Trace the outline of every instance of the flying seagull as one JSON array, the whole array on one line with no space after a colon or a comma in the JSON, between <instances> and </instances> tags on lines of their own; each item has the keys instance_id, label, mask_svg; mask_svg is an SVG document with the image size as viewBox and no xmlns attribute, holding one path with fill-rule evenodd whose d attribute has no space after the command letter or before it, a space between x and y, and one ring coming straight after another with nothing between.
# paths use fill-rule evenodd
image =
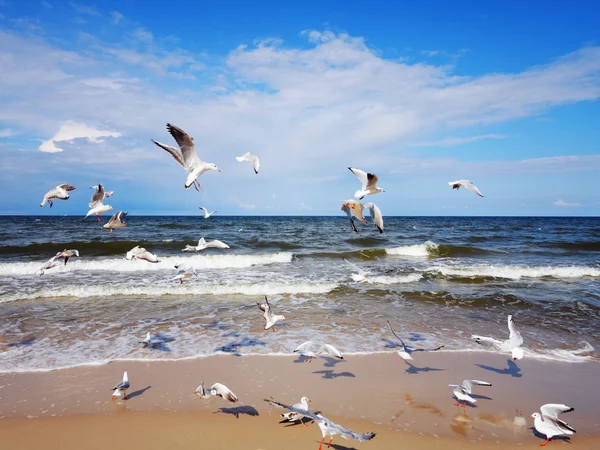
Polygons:
<instances>
[{"instance_id":1,"label":"flying seagull","mask_svg":"<svg viewBox=\"0 0 600 450\"><path fill-rule=\"evenodd\" d=\"M53 188L46 193L41 203L40 202L40 207L43 207L47 201L52 209L53 204L52 199L68 200L70 197L69 191L76 189L76 187L69 184L62 184Z\"/></svg>"},{"instance_id":2,"label":"flying seagull","mask_svg":"<svg viewBox=\"0 0 600 450\"><path fill-rule=\"evenodd\" d=\"M151 263L159 263L160 261L156 255L148 251L144 248L137 246L126 253L126 259L131 260L138 259L147 261Z\"/></svg>"},{"instance_id":3,"label":"flying seagull","mask_svg":"<svg viewBox=\"0 0 600 450\"><path fill-rule=\"evenodd\" d=\"M122 381L121 381L114 386L112 390L113 392L111 399L114 403L116 397L122 397L125 401L127 397L126 392L130 387L130 383L129 381L127 372L125 370L123 377Z\"/></svg>"},{"instance_id":4,"label":"flying seagull","mask_svg":"<svg viewBox=\"0 0 600 450\"><path fill-rule=\"evenodd\" d=\"M121 211L119 211L113 215L106 224L103 225L103 228L107 228L109 229L109 233L112 233L113 228L127 227L127 223L123 221L124 217L129 213Z\"/></svg>"},{"instance_id":5,"label":"flying seagull","mask_svg":"<svg viewBox=\"0 0 600 450\"><path fill-rule=\"evenodd\" d=\"M307 426L302 420L305 416L299 413L291 411L287 413L282 413L281 416L283 418L283 422L287 421L292 422L300 421L304 426ZM307 411L310 409L308 403L312 401L308 397L304 396L300 400L300 402L293 405L294 408Z\"/></svg>"},{"instance_id":6,"label":"flying seagull","mask_svg":"<svg viewBox=\"0 0 600 450\"><path fill-rule=\"evenodd\" d=\"M259 158L255 155L254 155L249 152L248 152L243 155L239 157L235 157L238 162L243 162L247 161L252 163L253 168L256 174L258 174L259 170Z\"/></svg>"},{"instance_id":7,"label":"flying seagull","mask_svg":"<svg viewBox=\"0 0 600 450\"><path fill-rule=\"evenodd\" d=\"M260 310L264 312L263 316L266 321L265 330L271 328L274 333L275 331L275 324L281 320L285 320L285 316L281 315L277 315L272 312L272 309L269 303L266 294L265 297L265 304L256 303Z\"/></svg>"},{"instance_id":8,"label":"flying seagull","mask_svg":"<svg viewBox=\"0 0 600 450\"><path fill-rule=\"evenodd\" d=\"M344 260L348 265L352 267L359 272L357 273L353 273L351 274L353 281L357 282L361 282L366 280L369 277L370 273L364 270L355 264L350 262L344 258Z\"/></svg>"},{"instance_id":9,"label":"flying seagull","mask_svg":"<svg viewBox=\"0 0 600 450\"><path fill-rule=\"evenodd\" d=\"M304 362L311 362L314 357L321 355L326 355L334 357L340 359L344 359L340 351L333 346L329 344L323 344L317 348L315 343L313 341L309 340L298 346L293 352L298 353L302 356L307 358Z\"/></svg>"},{"instance_id":10,"label":"flying seagull","mask_svg":"<svg viewBox=\"0 0 600 450\"><path fill-rule=\"evenodd\" d=\"M192 267L183 267L182 263L174 266L177 269L179 269L177 275L172 279L179 279L181 285L182 283L183 285L183 281L185 278L189 278L193 276L197 277L198 275L194 268Z\"/></svg>"},{"instance_id":11,"label":"flying seagull","mask_svg":"<svg viewBox=\"0 0 600 450\"><path fill-rule=\"evenodd\" d=\"M194 393L200 397L200 398L205 399L215 396L218 396L231 402L237 402L238 398L228 387L220 383L216 383L207 389L204 388L204 382L203 380Z\"/></svg>"},{"instance_id":12,"label":"flying seagull","mask_svg":"<svg viewBox=\"0 0 600 450\"><path fill-rule=\"evenodd\" d=\"M453 189L457 189L457 190L462 186L481 197L485 197L471 181L462 179L464 180L460 180L448 183Z\"/></svg>"},{"instance_id":13,"label":"flying seagull","mask_svg":"<svg viewBox=\"0 0 600 450\"><path fill-rule=\"evenodd\" d=\"M508 315L508 319L509 339L502 341L489 337L485 337L477 335L471 335L471 338L475 339L478 344L482 344L484 343L489 344L494 347L498 351L504 353L510 352L513 360L518 360L524 358L524 350L520 347L523 343L523 339L520 333L516 328L514 320L512 319L512 315Z\"/></svg>"},{"instance_id":14,"label":"flying seagull","mask_svg":"<svg viewBox=\"0 0 600 450\"><path fill-rule=\"evenodd\" d=\"M393 329L389 321L387 321L388 326L390 330L393 334L399 341L402 347L402 350L398 350L397 353L407 365L407 360L411 360L415 359L411 355L411 353L416 352L433 351L437 351L443 348L445 345L438 346L440 347L426 349L422 348L411 348L407 347L403 341L396 333Z\"/></svg>"},{"instance_id":15,"label":"flying seagull","mask_svg":"<svg viewBox=\"0 0 600 450\"><path fill-rule=\"evenodd\" d=\"M376 185L379 180L377 176L371 173L367 173L361 170L355 168L347 167L359 180L362 184L362 188L354 193L355 197L361 200L367 195L373 195L381 192L385 192L384 189L377 187Z\"/></svg>"},{"instance_id":16,"label":"flying seagull","mask_svg":"<svg viewBox=\"0 0 600 450\"><path fill-rule=\"evenodd\" d=\"M213 212L208 212L208 210L204 207L199 207L203 212L204 210L204 218L206 219L210 218L213 214L217 212L216 210L212 211Z\"/></svg>"},{"instance_id":17,"label":"flying seagull","mask_svg":"<svg viewBox=\"0 0 600 450\"><path fill-rule=\"evenodd\" d=\"M492 386L492 384L484 381L474 380L464 380L461 385L450 384L449 386L454 388L453 391L454 396L457 398L457 402L454 406L459 406L461 401L463 401L463 408L467 409L466 408L466 402L476 403L476 400L469 395L472 391L473 386Z\"/></svg>"},{"instance_id":18,"label":"flying seagull","mask_svg":"<svg viewBox=\"0 0 600 450\"><path fill-rule=\"evenodd\" d=\"M153 143L170 153L177 162L186 170L190 172L184 185L186 189L193 185L197 190L201 189L200 183L196 180L199 176L208 170L222 171L213 163L207 163L202 161L199 157L195 148L194 140L180 128L167 122L167 129L179 146L179 149L156 141L152 139Z\"/></svg>"},{"instance_id":19,"label":"flying seagull","mask_svg":"<svg viewBox=\"0 0 600 450\"><path fill-rule=\"evenodd\" d=\"M95 189L96 191L92 196L91 201L88 206L93 209L94 204L98 202L102 203L104 199L113 195L113 191L110 191L106 192L103 185L99 182L98 185L89 187L92 189Z\"/></svg>"},{"instance_id":20,"label":"flying seagull","mask_svg":"<svg viewBox=\"0 0 600 450\"><path fill-rule=\"evenodd\" d=\"M195 251L197 252L202 251L208 248L229 249L229 245L226 244L221 241L217 240L207 241L202 237L198 242L198 246L192 246L188 245L181 251L190 252Z\"/></svg>"},{"instance_id":21,"label":"flying seagull","mask_svg":"<svg viewBox=\"0 0 600 450\"><path fill-rule=\"evenodd\" d=\"M577 432L576 430L568 424L558 418L558 414L572 412L574 408L561 404L546 404L540 407L541 413L540 415L537 411L530 416L534 418L534 428L540 433L546 436L546 441L539 446L546 446L547 443L551 441L554 436L565 435L571 435Z\"/></svg>"},{"instance_id":22,"label":"flying seagull","mask_svg":"<svg viewBox=\"0 0 600 450\"><path fill-rule=\"evenodd\" d=\"M330 440L328 444L329 449L334 436L338 435L347 440L351 438L359 442L370 440L374 438L376 434L372 432L370 433L360 434L343 427L337 424L320 414L315 414L309 411L275 401L272 399L265 399L263 400L274 406L281 407L289 410L294 413L301 414L306 417L310 418L316 422L320 429L322 434L322 440L320 443L319 450L321 450L326 436L330 436Z\"/></svg>"},{"instance_id":23,"label":"flying seagull","mask_svg":"<svg viewBox=\"0 0 600 450\"><path fill-rule=\"evenodd\" d=\"M364 204L354 200L346 200L342 206L341 209L348 215L352 229L356 232L359 232L353 220L353 216L360 221L367 224L367 222L363 215L364 208L368 208L373 221L380 233L383 233L384 227L382 214L380 210L375 204L371 202Z\"/></svg>"},{"instance_id":24,"label":"flying seagull","mask_svg":"<svg viewBox=\"0 0 600 450\"><path fill-rule=\"evenodd\" d=\"M44 275L44 271L51 269L59 265L59 263L57 260L58 254L57 254L44 263L35 273L40 272L40 276Z\"/></svg>"},{"instance_id":25,"label":"flying seagull","mask_svg":"<svg viewBox=\"0 0 600 450\"><path fill-rule=\"evenodd\" d=\"M74 249L69 250L65 249L65 250L56 254L56 259L60 259L64 258L64 265L66 265L69 259L74 256L79 257L79 253L78 250Z\"/></svg>"}]
</instances>

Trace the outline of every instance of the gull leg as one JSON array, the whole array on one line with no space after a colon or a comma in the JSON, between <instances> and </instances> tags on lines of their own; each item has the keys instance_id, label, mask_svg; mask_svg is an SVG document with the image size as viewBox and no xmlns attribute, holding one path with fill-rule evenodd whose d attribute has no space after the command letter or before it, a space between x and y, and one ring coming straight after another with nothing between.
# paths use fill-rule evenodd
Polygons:
<instances>
[{"instance_id":1,"label":"gull leg","mask_svg":"<svg viewBox=\"0 0 600 450\"><path fill-rule=\"evenodd\" d=\"M325 437L323 437L318 450L322 450L322 446L324 442Z\"/></svg>"},{"instance_id":2,"label":"gull leg","mask_svg":"<svg viewBox=\"0 0 600 450\"><path fill-rule=\"evenodd\" d=\"M114 404L115 400L115 398L114 394L111 398L111 400Z\"/></svg>"},{"instance_id":3,"label":"gull leg","mask_svg":"<svg viewBox=\"0 0 600 450\"><path fill-rule=\"evenodd\" d=\"M330 438L330 440L327 446L327 448L330 448L332 442L332 438Z\"/></svg>"},{"instance_id":4,"label":"gull leg","mask_svg":"<svg viewBox=\"0 0 600 450\"><path fill-rule=\"evenodd\" d=\"M48 202L50 206L51 209L53 205L53 203L50 199Z\"/></svg>"},{"instance_id":5,"label":"gull leg","mask_svg":"<svg viewBox=\"0 0 600 450\"><path fill-rule=\"evenodd\" d=\"M180 278L180 284L183 284L183 280L184 279Z\"/></svg>"},{"instance_id":6,"label":"gull leg","mask_svg":"<svg viewBox=\"0 0 600 450\"><path fill-rule=\"evenodd\" d=\"M271 328L274 333L275 331L275 327L274 326Z\"/></svg>"},{"instance_id":7,"label":"gull leg","mask_svg":"<svg viewBox=\"0 0 600 450\"><path fill-rule=\"evenodd\" d=\"M456 408L458 408L460 404L460 400L458 400L457 403L456 403L453 405L458 407Z\"/></svg>"},{"instance_id":8,"label":"gull leg","mask_svg":"<svg viewBox=\"0 0 600 450\"><path fill-rule=\"evenodd\" d=\"M97 216L97 221L100 222L101 222L101 220L99 216L97 214L96 218Z\"/></svg>"},{"instance_id":9,"label":"gull leg","mask_svg":"<svg viewBox=\"0 0 600 450\"><path fill-rule=\"evenodd\" d=\"M113 229L111 228L109 228L109 233L110 235L113 231Z\"/></svg>"},{"instance_id":10,"label":"gull leg","mask_svg":"<svg viewBox=\"0 0 600 450\"><path fill-rule=\"evenodd\" d=\"M545 447L550 440L551 442L551 439L547 438L546 437L546 441L544 443L540 444L540 446Z\"/></svg>"}]
</instances>

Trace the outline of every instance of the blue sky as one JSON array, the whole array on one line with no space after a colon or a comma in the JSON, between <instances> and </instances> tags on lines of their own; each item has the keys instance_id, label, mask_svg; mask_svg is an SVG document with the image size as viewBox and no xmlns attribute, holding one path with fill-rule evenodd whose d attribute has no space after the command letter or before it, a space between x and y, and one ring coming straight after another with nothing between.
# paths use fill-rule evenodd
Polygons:
<instances>
[{"instance_id":1,"label":"blue sky","mask_svg":"<svg viewBox=\"0 0 600 450\"><path fill-rule=\"evenodd\" d=\"M106 202L131 214L199 214L198 206L219 210L219 214L286 215L337 215L343 200L350 198L360 184L345 167L352 166L378 174L385 193L370 197L386 215L597 215L600 211L600 43L597 22L600 4L594 1L452 1L393 2L385 1L252 1L188 2L121 1L73 2L0 0L0 181L2 214L85 215L92 190L87 189L99 181L116 194ZM194 136L200 157L223 170L201 175L202 192L182 188L188 174L149 139L174 144L164 125L169 121ZM61 182L77 185L68 201L56 201L53 209L38 207L45 192ZM482 199L465 190L453 191L447 181L471 179L487 197ZM234 159L249 150L261 157L261 172L256 176L250 166Z\"/></svg>"}]
</instances>

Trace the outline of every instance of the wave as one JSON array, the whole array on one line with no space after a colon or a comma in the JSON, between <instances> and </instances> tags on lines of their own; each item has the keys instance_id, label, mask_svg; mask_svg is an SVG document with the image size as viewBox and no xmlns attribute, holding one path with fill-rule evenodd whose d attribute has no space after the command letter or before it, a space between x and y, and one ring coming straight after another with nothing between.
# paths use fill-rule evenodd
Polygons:
<instances>
[{"instance_id":1,"label":"wave","mask_svg":"<svg viewBox=\"0 0 600 450\"><path fill-rule=\"evenodd\" d=\"M430 241L426 241L425 243L384 249L386 254L396 256L425 257L451 257L500 253L504 253L497 250L491 250L478 247L468 246L462 246L447 244L440 244Z\"/></svg>"},{"instance_id":2,"label":"wave","mask_svg":"<svg viewBox=\"0 0 600 450\"><path fill-rule=\"evenodd\" d=\"M438 266L425 269L424 272L432 274L437 274L447 277L455 278L486 279L505 279L518 280L522 278L564 278L568 279L573 278L596 278L600 277L600 269L587 266L568 266L562 267L542 266L476 265L463 267L457 266Z\"/></svg>"},{"instance_id":3,"label":"wave","mask_svg":"<svg viewBox=\"0 0 600 450\"><path fill-rule=\"evenodd\" d=\"M571 251L575 251L600 252L600 242L596 241L585 241L581 242L562 242L545 244L545 246L555 248L563 249Z\"/></svg>"},{"instance_id":4,"label":"wave","mask_svg":"<svg viewBox=\"0 0 600 450\"><path fill-rule=\"evenodd\" d=\"M64 249L77 249L83 256L104 256L123 255L137 245L145 246L149 251L166 250L180 250L192 242L188 241L184 242L178 242L171 240L165 240L158 242L145 242L122 240L124 241L110 241L98 240L96 241L47 242L41 243L34 243L22 246L0 246L0 255L46 255L50 256Z\"/></svg>"},{"instance_id":5,"label":"wave","mask_svg":"<svg viewBox=\"0 0 600 450\"><path fill-rule=\"evenodd\" d=\"M91 260L71 258L67 265L60 265L48 271L45 276L55 273L82 271L108 271L119 272L160 271L166 270L173 271L174 265L181 264L199 269L245 268L257 265L278 264L291 262L293 254L286 252L277 252L279 253L256 255L233 255L229 254L209 255L175 256L162 257L159 263L150 263L138 260L129 261L122 258L111 258ZM0 275L30 275L36 273L43 262L30 262L28 263L0 263Z\"/></svg>"},{"instance_id":6,"label":"wave","mask_svg":"<svg viewBox=\"0 0 600 450\"><path fill-rule=\"evenodd\" d=\"M402 246L391 248L386 248L385 253L389 255L398 256L423 257L435 256L439 245L431 241L427 241L423 244L418 244L412 245Z\"/></svg>"},{"instance_id":7,"label":"wave","mask_svg":"<svg viewBox=\"0 0 600 450\"><path fill-rule=\"evenodd\" d=\"M364 282L370 284L381 284L385 285L398 284L402 284L416 282L422 279L422 274L408 274L410 275L394 276L384 276L386 275L371 277L367 278Z\"/></svg>"},{"instance_id":8,"label":"wave","mask_svg":"<svg viewBox=\"0 0 600 450\"><path fill-rule=\"evenodd\" d=\"M325 294L337 288L337 284L331 283L289 282L259 283L243 283L237 282L233 283L213 284L196 283L192 281L182 284L172 283L160 285L139 285L135 286L110 284L104 285L69 285L56 288L26 289L19 292L0 296L0 303L4 303L21 300L30 300L50 298L78 297L76 298L93 297L128 296L145 297L208 295L245 295L249 296L280 295Z\"/></svg>"},{"instance_id":9,"label":"wave","mask_svg":"<svg viewBox=\"0 0 600 450\"><path fill-rule=\"evenodd\" d=\"M303 248L302 244L296 244L291 242L279 241L275 241L261 240L254 238L252 238L244 242L244 244L250 247L255 248L277 248L281 250L291 250Z\"/></svg>"}]
</instances>

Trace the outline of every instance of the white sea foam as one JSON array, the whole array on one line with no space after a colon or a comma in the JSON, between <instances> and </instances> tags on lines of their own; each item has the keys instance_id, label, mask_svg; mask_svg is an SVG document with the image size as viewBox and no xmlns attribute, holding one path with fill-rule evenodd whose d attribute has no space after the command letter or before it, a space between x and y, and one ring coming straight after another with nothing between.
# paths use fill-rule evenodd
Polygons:
<instances>
[{"instance_id":1,"label":"white sea foam","mask_svg":"<svg viewBox=\"0 0 600 450\"><path fill-rule=\"evenodd\" d=\"M288 252L279 252L270 254L248 255L241 255L231 254L179 256L159 257L160 263L150 263L146 261L138 260L128 261L123 258L87 259L83 256L79 260L70 259L67 265L62 264L46 272L45 276L55 273L82 271L144 272L173 270L174 265L181 263L186 266L192 266L198 270L205 269L245 268L257 265L278 264L291 262L293 254ZM44 262L17 263L0 263L0 275L30 275L35 273Z\"/></svg>"},{"instance_id":2,"label":"white sea foam","mask_svg":"<svg viewBox=\"0 0 600 450\"><path fill-rule=\"evenodd\" d=\"M600 277L600 269L587 266L567 266L563 267L543 266L493 265L446 266L439 265L425 269L424 272L429 273L438 273L444 276L453 277L482 277L499 278L517 280L523 278L540 278L544 277L563 278L571 278Z\"/></svg>"},{"instance_id":3,"label":"white sea foam","mask_svg":"<svg viewBox=\"0 0 600 450\"><path fill-rule=\"evenodd\" d=\"M383 275L381 276L369 277L364 280L366 283L373 284L380 284L385 285L400 284L411 283L419 281L423 276L420 274L408 274L410 275L392 276L387 276Z\"/></svg>"},{"instance_id":4,"label":"white sea foam","mask_svg":"<svg viewBox=\"0 0 600 450\"><path fill-rule=\"evenodd\" d=\"M401 246L392 248L386 248L385 250L388 255L398 256L421 257L426 257L430 256L436 252L438 245L431 241L426 241L425 243L405 246Z\"/></svg>"}]
</instances>

